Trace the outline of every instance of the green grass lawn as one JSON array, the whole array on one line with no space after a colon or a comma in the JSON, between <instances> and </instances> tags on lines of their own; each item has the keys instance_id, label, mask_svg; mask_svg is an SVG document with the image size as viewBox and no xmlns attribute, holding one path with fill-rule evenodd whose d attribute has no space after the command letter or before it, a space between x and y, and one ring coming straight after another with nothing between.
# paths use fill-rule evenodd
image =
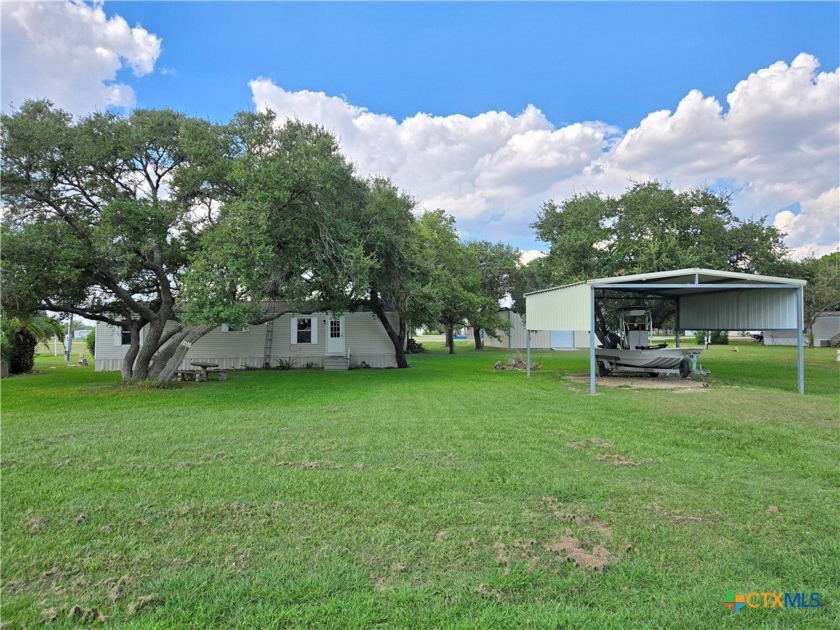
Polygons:
<instances>
[{"instance_id":1,"label":"green grass lawn","mask_svg":"<svg viewBox=\"0 0 840 630\"><path fill-rule=\"evenodd\" d=\"M544 368L532 377L491 369L507 351L470 352L465 341L453 357L432 341L432 352L411 358L413 369L347 372L234 371L227 382L198 383L165 390L120 387L117 374L66 366L60 358L38 359L38 373L2 382L2 619L6 628L36 626L54 617L53 627L80 625L102 614L111 626L143 628L274 627L587 627L839 627L840 619L840 368L831 349L807 349L806 397L795 394L795 349L750 345L710 348L701 362L715 374L711 389L685 392L604 387L595 398L567 375L587 373L587 353L543 352ZM816 609L745 609L735 615L722 606L725 591L820 592L824 606Z\"/></svg>"}]
</instances>

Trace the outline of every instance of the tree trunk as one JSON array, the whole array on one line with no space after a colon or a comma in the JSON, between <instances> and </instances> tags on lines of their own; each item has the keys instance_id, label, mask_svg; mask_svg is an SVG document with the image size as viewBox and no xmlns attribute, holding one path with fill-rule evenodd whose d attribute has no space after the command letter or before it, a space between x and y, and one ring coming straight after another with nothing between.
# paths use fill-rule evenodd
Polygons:
<instances>
[{"instance_id":1,"label":"tree trunk","mask_svg":"<svg viewBox=\"0 0 840 630\"><path fill-rule=\"evenodd\" d=\"M454 325L446 325L446 344L449 349L449 354L455 354L454 335Z\"/></svg>"},{"instance_id":2,"label":"tree trunk","mask_svg":"<svg viewBox=\"0 0 840 630\"><path fill-rule=\"evenodd\" d=\"M161 312L156 320L150 323L142 346L137 354L134 365L132 380L139 381L148 380L152 362L156 353L160 348L160 343L168 318L168 312Z\"/></svg>"},{"instance_id":3,"label":"tree trunk","mask_svg":"<svg viewBox=\"0 0 840 630\"><path fill-rule=\"evenodd\" d=\"M378 299L374 299L371 305L372 309L388 335L393 345L397 367L401 369L410 367L406 358L405 348L407 325L403 317L397 313L399 331L395 331L391 322L388 318L381 303ZM373 295L374 288L370 291Z\"/></svg>"},{"instance_id":4,"label":"tree trunk","mask_svg":"<svg viewBox=\"0 0 840 630\"><path fill-rule=\"evenodd\" d=\"M193 343L214 329L214 326L195 326L185 329L185 334L175 345L170 357L161 368L155 380L160 383L165 384L171 381L190 348Z\"/></svg>"},{"instance_id":5,"label":"tree trunk","mask_svg":"<svg viewBox=\"0 0 840 630\"><path fill-rule=\"evenodd\" d=\"M121 371L123 382L132 382L136 380L134 377L134 366L140 347L139 339L140 333L140 327L139 322L132 322L130 326L131 334L131 343L123 359Z\"/></svg>"},{"instance_id":6,"label":"tree trunk","mask_svg":"<svg viewBox=\"0 0 840 630\"><path fill-rule=\"evenodd\" d=\"M484 349L484 345L483 340L481 336L481 328L475 327L473 331L474 337L475 349L479 351Z\"/></svg>"}]
</instances>

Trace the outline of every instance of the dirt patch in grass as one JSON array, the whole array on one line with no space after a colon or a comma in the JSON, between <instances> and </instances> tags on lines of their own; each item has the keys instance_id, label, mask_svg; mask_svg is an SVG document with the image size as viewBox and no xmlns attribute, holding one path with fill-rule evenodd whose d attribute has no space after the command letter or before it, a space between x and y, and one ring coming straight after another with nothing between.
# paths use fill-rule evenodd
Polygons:
<instances>
[{"instance_id":1,"label":"dirt patch in grass","mask_svg":"<svg viewBox=\"0 0 840 630\"><path fill-rule=\"evenodd\" d=\"M133 602L128 606L127 613L128 616L133 616L142 609L160 603L161 599L158 595L152 594L150 595L142 596Z\"/></svg>"},{"instance_id":2,"label":"dirt patch in grass","mask_svg":"<svg viewBox=\"0 0 840 630\"><path fill-rule=\"evenodd\" d=\"M107 622L110 618L97 609L92 609L84 608L78 605L73 605L67 615L68 620L79 622L83 624L87 624L95 622L102 624ZM45 622L49 623L56 618L53 617L51 621L47 621L45 616ZM50 611L45 611L45 615Z\"/></svg>"},{"instance_id":3,"label":"dirt patch in grass","mask_svg":"<svg viewBox=\"0 0 840 630\"><path fill-rule=\"evenodd\" d=\"M604 570L620 561L626 550L634 547L626 544L622 545L616 544L613 526L588 513L584 507L565 505L555 497L542 497L543 505L563 527L556 533L540 541L534 538L519 538L510 543L498 542L493 547L496 565L503 565L505 574L509 574L512 564L525 563L525 570L530 573L534 572L539 565L552 560L559 560L572 563L577 568L587 571L597 571Z\"/></svg>"},{"instance_id":4,"label":"dirt patch in grass","mask_svg":"<svg viewBox=\"0 0 840 630\"><path fill-rule=\"evenodd\" d=\"M27 519L26 523L28 527L31 534L36 534L41 533L44 529L46 525L46 521L44 518L37 516L31 516Z\"/></svg>"},{"instance_id":5,"label":"dirt patch in grass","mask_svg":"<svg viewBox=\"0 0 840 630\"><path fill-rule=\"evenodd\" d=\"M620 467L636 467L653 463L656 461L650 458L638 461L633 461L618 453L601 453L594 457L595 461L604 462L610 462L613 466ZM591 438L580 441L568 442L567 447L575 449L613 449L613 446L601 438Z\"/></svg>"},{"instance_id":6,"label":"dirt patch in grass","mask_svg":"<svg viewBox=\"0 0 840 630\"><path fill-rule=\"evenodd\" d=\"M608 377L600 377L596 379L596 385L600 387L615 388L646 389L651 389L704 392L708 389L699 381L666 376L660 376L656 378L648 376L619 375L615 374ZM578 385L589 385L589 376L567 376L568 380Z\"/></svg>"},{"instance_id":7,"label":"dirt patch in grass","mask_svg":"<svg viewBox=\"0 0 840 630\"><path fill-rule=\"evenodd\" d=\"M581 441L571 442L566 445L570 448L583 449L592 446L599 448L613 448L610 444L604 440L596 437L597 438L591 438Z\"/></svg>"},{"instance_id":8,"label":"dirt patch in grass","mask_svg":"<svg viewBox=\"0 0 840 630\"><path fill-rule=\"evenodd\" d=\"M595 456L595 461L603 461L608 462L617 467L636 467L648 464L654 463L655 460L649 458L642 461L632 461L619 454L601 454Z\"/></svg>"},{"instance_id":9,"label":"dirt patch in grass","mask_svg":"<svg viewBox=\"0 0 840 630\"><path fill-rule=\"evenodd\" d=\"M312 470L322 469L331 470L343 469L343 465L339 464L335 464L313 460L304 460L298 463L289 461L279 461L275 462L275 466L286 467L298 467L303 469Z\"/></svg>"},{"instance_id":10,"label":"dirt patch in grass","mask_svg":"<svg viewBox=\"0 0 840 630\"><path fill-rule=\"evenodd\" d=\"M676 522L685 523L699 523L706 520L702 517L691 515L687 515L675 513L672 513L657 504L653 504L648 508L657 514L662 516L669 517Z\"/></svg>"},{"instance_id":11,"label":"dirt patch in grass","mask_svg":"<svg viewBox=\"0 0 840 630\"><path fill-rule=\"evenodd\" d=\"M109 581L113 582L113 586L109 589L108 596L111 604L115 604L122 595L126 586L132 583L132 578L128 575L124 575L115 581L112 577Z\"/></svg>"},{"instance_id":12,"label":"dirt patch in grass","mask_svg":"<svg viewBox=\"0 0 840 630\"><path fill-rule=\"evenodd\" d=\"M566 560L570 561L577 567L589 571L604 570L616 561L612 553L603 544L593 547L572 536L562 536L551 539L545 546L546 550L555 554Z\"/></svg>"},{"instance_id":13,"label":"dirt patch in grass","mask_svg":"<svg viewBox=\"0 0 840 630\"><path fill-rule=\"evenodd\" d=\"M42 613L42 620L45 624L49 624L57 620L58 613L57 609L53 607L45 610Z\"/></svg>"}]
</instances>

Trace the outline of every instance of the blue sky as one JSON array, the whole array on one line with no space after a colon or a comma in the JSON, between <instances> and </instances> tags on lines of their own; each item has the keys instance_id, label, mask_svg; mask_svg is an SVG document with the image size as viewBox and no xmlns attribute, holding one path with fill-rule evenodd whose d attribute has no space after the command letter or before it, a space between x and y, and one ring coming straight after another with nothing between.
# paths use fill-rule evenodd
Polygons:
<instances>
[{"instance_id":1,"label":"blue sky","mask_svg":"<svg viewBox=\"0 0 840 630\"><path fill-rule=\"evenodd\" d=\"M625 128L636 125L649 111L674 107L692 87L722 100L737 82L755 70L806 51L818 57L824 67L837 67L840 55L840 3L697 3L525 3L406 3L172 3L106 2L105 13L122 15L131 25L139 24L164 39L158 66L176 71L172 75L153 74L135 81L138 106L169 107L222 120L238 109L253 107L247 81L262 75L290 90L308 89L346 97L351 102L401 119L421 111L438 115L459 114L471 116L493 109L516 113L532 102L555 124L600 119Z\"/></svg>"},{"instance_id":2,"label":"blue sky","mask_svg":"<svg viewBox=\"0 0 840 630\"><path fill-rule=\"evenodd\" d=\"M765 218L785 232L795 256L833 252L840 244L840 3L477 3L57 2L47 4L2 2L2 105L5 112L29 98L47 98L76 115L107 108L127 113L136 107L166 107L224 122L239 109L265 109L320 124L334 132L361 175L385 175L417 199L420 208L444 208L455 216L463 236L506 240L526 250L542 249L529 226L543 201L594 191L617 196L633 182L657 179L679 189L708 186L732 193L732 208L740 218Z\"/></svg>"}]
</instances>

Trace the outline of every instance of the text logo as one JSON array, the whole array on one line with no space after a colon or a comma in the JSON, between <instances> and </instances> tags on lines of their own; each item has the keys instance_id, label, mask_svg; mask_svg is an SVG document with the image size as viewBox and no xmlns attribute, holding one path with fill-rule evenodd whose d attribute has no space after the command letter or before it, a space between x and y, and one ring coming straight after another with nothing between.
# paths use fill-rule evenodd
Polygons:
<instances>
[{"instance_id":1,"label":"text logo","mask_svg":"<svg viewBox=\"0 0 840 630\"><path fill-rule=\"evenodd\" d=\"M744 594L739 594L732 590L727 590L723 606L736 613L745 607L752 608L817 608L823 605L818 592L807 593L803 592L751 592Z\"/></svg>"}]
</instances>

